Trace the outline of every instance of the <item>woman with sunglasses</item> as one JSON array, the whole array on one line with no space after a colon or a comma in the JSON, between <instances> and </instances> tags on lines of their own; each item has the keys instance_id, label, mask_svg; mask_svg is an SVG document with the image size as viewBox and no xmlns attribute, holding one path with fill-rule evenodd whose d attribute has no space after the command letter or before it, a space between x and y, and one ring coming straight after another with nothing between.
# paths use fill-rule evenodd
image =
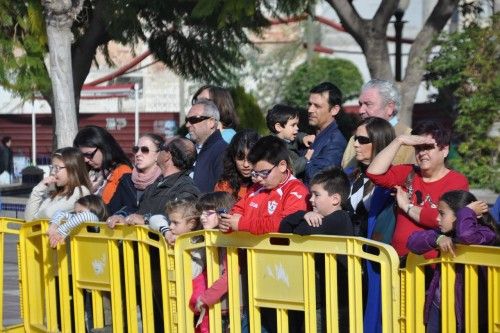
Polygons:
<instances>
[{"instance_id":1,"label":"woman with sunglasses","mask_svg":"<svg viewBox=\"0 0 500 333\"><path fill-rule=\"evenodd\" d=\"M373 158L395 138L395 131L389 122L381 118L375 117L368 117L360 122L356 129L354 137L354 144L355 156L357 163L357 167L353 169L346 169L348 175L351 182L351 192L348 202L350 206L346 208L350 212L355 231L355 235L363 237L368 237L368 226L367 228L368 217L372 204L372 198L375 188L373 184L366 175L366 171ZM376 240L382 241L381 238ZM373 208L378 209L378 207Z\"/></svg>"},{"instance_id":2,"label":"woman with sunglasses","mask_svg":"<svg viewBox=\"0 0 500 333\"><path fill-rule=\"evenodd\" d=\"M103 128L96 126L86 126L79 131L74 139L73 146L80 150L90 171L89 173L92 184L92 193L101 196L104 202L108 207L110 215L115 212L111 209L111 203L115 195L120 180L124 175L132 173L132 167L130 161L122 149L112 135Z\"/></svg>"},{"instance_id":3,"label":"woman with sunglasses","mask_svg":"<svg viewBox=\"0 0 500 333\"><path fill-rule=\"evenodd\" d=\"M52 163L50 166L50 174L46 177L37 185L33 188L24 213L24 217L26 221L31 221L37 219L50 219L55 212L60 211L68 212L73 211L75 202L82 197L90 194L90 190L91 184L87 173L83 156L78 149L71 147L67 147L56 150L52 155Z\"/></svg>"},{"instance_id":4,"label":"woman with sunglasses","mask_svg":"<svg viewBox=\"0 0 500 333\"><path fill-rule=\"evenodd\" d=\"M159 153L164 142L163 136L152 133L146 133L140 137L136 146L132 147L132 151L134 154L134 167L131 174L125 174L120 181L115 195L107 208L111 210L115 213L110 219L118 219L115 223L125 223L123 218L137 211L139 202L146 187L154 183L161 174L161 170L157 163Z\"/></svg>"},{"instance_id":5,"label":"woman with sunglasses","mask_svg":"<svg viewBox=\"0 0 500 333\"><path fill-rule=\"evenodd\" d=\"M246 129L239 132L235 135L226 149L223 164L223 172L221 177L216 184L214 191L220 191L230 193L237 201L244 197L249 187L253 184L251 176L252 166L248 159L248 153L258 140L259 136L255 130L251 129Z\"/></svg>"}]
</instances>

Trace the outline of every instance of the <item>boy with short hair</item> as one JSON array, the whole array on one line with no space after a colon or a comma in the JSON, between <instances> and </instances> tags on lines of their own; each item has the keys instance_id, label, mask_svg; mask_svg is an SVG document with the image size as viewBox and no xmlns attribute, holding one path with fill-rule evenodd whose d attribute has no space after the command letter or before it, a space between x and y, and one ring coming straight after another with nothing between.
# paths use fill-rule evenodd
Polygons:
<instances>
[{"instance_id":1,"label":"boy with short hair","mask_svg":"<svg viewBox=\"0 0 500 333\"><path fill-rule=\"evenodd\" d=\"M248 159L253 166L252 175L254 183L247 193L233 208L230 214L221 214L220 230L225 231L248 231L254 234L264 234L278 231L282 219L286 216L301 210L307 209L307 203L308 189L301 181L294 177L290 170L290 161L288 151L284 141L274 136L267 136L258 140L248 154Z\"/></svg>"},{"instance_id":2,"label":"boy with short hair","mask_svg":"<svg viewBox=\"0 0 500 333\"><path fill-rule=\"evenodd\" d=\"M349 196L350 190L350 184L347 176L340 168L334 167L321 171L313 177L310 188L311 196L310 201L312 205L312 211L299 211L284 218L280 225L279 231L285 233L293 233L301 235L323 234L328 235L335 235L354 236L354 229L348 212L342 209L345 205Z\"/></svg>"},{"instance_id":3,"label":"boy with short hair","mask_svg":"<svg viewBox=\"0 0 500 333\"><path fill-rule=\"evenodd\" d=\"M267 126L274 135L285 141L293 167L294 174L299 177L303 176L306 165L312 155L313 151L309 149L303 157L300 146L299 145L303 140L306 135L305 133L300 133L298 125L299 123L299 113L298 109L286 105L278 104L273 106L268 112L266 119Z\"/></svg>"},{"instance_id":4,"label":"boy with short hair","mask_svg":"<svg viewBox=\"0 0 500 333\"><path fill-rule=\"evenodd\" d=\"M304 211L299 211L286 217L280 224L279 231L283 233L292 233L302 235L309 235L316 234L350 236L354 236L354 228L350 218L348 212L342 209L346 204L350 191L350 184L347 176L340 168L335 167L319 171L312 179L310 191L313 210L308 212ZM347 269L347 261L345 256L337 255L337 274L339 321L339 332L349 332L348 290ZM315 258L316 282L317 332L326 332L326 300L324 287L325 283L325 277L324 256L316 253ZM303 317L300 313L291 312L290 319L294 326L299 326Z\"/></svg>"}]
</instances>

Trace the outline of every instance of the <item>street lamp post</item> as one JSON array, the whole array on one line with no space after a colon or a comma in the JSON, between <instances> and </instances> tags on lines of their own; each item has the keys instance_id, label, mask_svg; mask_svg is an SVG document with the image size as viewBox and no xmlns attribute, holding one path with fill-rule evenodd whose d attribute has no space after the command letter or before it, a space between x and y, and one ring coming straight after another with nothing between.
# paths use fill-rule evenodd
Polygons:
<instances>
[{"instance_id":1,"label":"street lamp post","mask_svg":"<svg viewBox=\"0 0 500 333\"><path fill-rule=\"evenodd\" d=\"M403 27L406 21L402 20L406 9L408 5L408 0L401 0L399 3L397 8L394 14L395 18L394 24L395 32L395 80L398 82L402 80L402 64L401 66L402 58L402 33Z\"/></svg>"}]
</instances>

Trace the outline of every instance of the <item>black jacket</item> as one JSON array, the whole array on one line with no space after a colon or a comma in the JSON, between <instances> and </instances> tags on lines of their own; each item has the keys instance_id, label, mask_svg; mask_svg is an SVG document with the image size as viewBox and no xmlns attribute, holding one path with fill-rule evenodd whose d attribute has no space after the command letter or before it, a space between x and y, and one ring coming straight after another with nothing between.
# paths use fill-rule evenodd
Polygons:
<instances>
[{"instance_id":1,"label":"black jacket","mask_svg":"<svg viewBox=\"0 0 500 333\"><path fill-rule=\"evenodd\" d=\"M213 191L216 183L222 174L223 168L223 160L227 144L222 137L220 131L216 130L213 134L209 136L203 145L199 153L193 170L194 174L193 178L196 185L202 193L207 193Z\"/></svg>"},{"instance_id":2,"label":"black jacket","mask_svg":"<svg viewBox=\"0 0 500 333\"><path fill-rule=\"evenodd\" d=\"M146 188L143 195L142 195L137 213L142 215L151 214L165 214L165 206L167 202L178 199L183 199L192 197L197 198L200 194L200 190L195 185L193 181L186 172L179 172L165 177L161 176L152 184Z\"/></svg>"}]
</instances>

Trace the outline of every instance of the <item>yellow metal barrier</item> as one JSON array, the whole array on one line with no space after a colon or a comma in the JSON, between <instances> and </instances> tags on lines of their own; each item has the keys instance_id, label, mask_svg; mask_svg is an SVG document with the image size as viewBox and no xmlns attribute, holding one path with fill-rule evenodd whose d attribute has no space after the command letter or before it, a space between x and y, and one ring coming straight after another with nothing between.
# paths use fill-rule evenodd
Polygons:
<instances>
[{"instance_id":1,"label":"yellow metal barrier","mask_svg":"<svg viewBox=\"0 0 500 333\"><path fill-rule=\"evenodd\" d=\"M215 231L202 231L181 236L176 240L175 251L178 300L178 307L188 309L188 301L191 296L191 251L201 248L206 248L208 285L212 284L220 275L217 251L226 247L228 259L229 300L231 332L240 332L240 310L242 306L239 296L239 250L244 250L247 256L248 278L248 306L251 332L260 331L261 308L275 308L278 332L288 332L288 310L304 311L306 332L316 332L315 254L324 254L325 274L324 292L328 295L326 305L326 323L328 332L338 332L337 279L337 256L346 256L348 271L349 332L363 332L362 272L362 259L373 261L380 264L382 297L382 323L384 332L399 332L399 283L398 270L399 260L393 248L384 244L358 238L323 236L313 236L303 237L295 235L273 234L261 236L255 236L247 233L225 234ZM189 311L178 312L179 329L183 332L193 332L193 313ZM221 318L220 307L216 306L209 309L210 323L210 332L221 332ZM363 251L365 245L369 245L378 250L378 255ZM199 236L203 236L203 241L196 241Z\"/></svg>"},{"instance_id":2,"label":"yellow metal barrier","mask_svg":"<svg viewBox=\"0 0 500 333\"><path fill-rule=\"evenodd\" d=\"M54 250L50 248L47 233L48 221L37 221L24 224L21 233L22 280L29 282L23 284L24 326L27 332L85 332L88 325L92 328L102 328L109 325L114 332L153 332L164 324L163 332L176 332L175 324L172 318L170 302L176 298L169 295L166 282L173 274L167 272L168 263L173 260L172 249L169 256L166 244L161 236L143 227L119 226L112 230L101 224L83 224L70 239L70 247L63 245ZM162 316L155 318L154 300L157 299L157 316ZM85 321L86 316L93 319Z\"/></svg>"},{"instance_id":3,"label":"yellow metal barrier","mask_svg":"<svg viewBox=\"0 0 500 333\"><path fill-rule=\"evenodd\" d=\"M370 260L381 267L382 332L424 332L425 268L440 264L442 272L443 332L454 332L456 323L454 313L454 285L456 264L464 265L465 328L467 332L476 332L481 315L477 309L484 300L479 298L477 288L487 289L488 332L500 332L500 248L473 246L457 246L457 258L446 257L426 261L421 256L409 255L406 270L398 270L399 262L393 247L360 238L321 236L302 236L277 234L256 236L245 233L224 234L217 231L200 231L178 237L175 250L167 246L162 236L143 227L119 226L112 230L99 223L82 225L66 245L51 250L46 232L48 227L48 221L23 222L15 219L0 219L1 254L4 259L4 241L6 234L19 235L20 281L23 325L2 327L2 332L84 332L89 324L96 329L108 326L115 332L194 332L194 315L188 306L192 288L190 251L202 248L206 253L208 286L220 277L219 251L225 248L227 255L230 332L241 332L240 324L242 304L247 307L252 333L260 330L262 308L274 309L278 332L288 332L290 310L303 312L306 332L316 332L316 294L315 263L320 259L325 268L325 283L320 289L326 296L326 324L328 332L338 332L339 323L337 274L340 259L347 263L349 332L363 332L363 260ZM221 332L221 303L209 308L210 332ZM247 302L240 298L241 276L248 285ZM483 271L487 273L487 284L478 286ZM4 280L1 274L0 281L2 289ZM372 249L365 252L367 244ZM0 316L3 323L3 310Z\"/></svg>"},{"instance_id":4,"label":"yellow metal barrier","mask_svg":"<svg viewBox=\"0 0 500 333\"><path fill-rule=\"evenodd\" d=\"M1 307L0 316L0 326L2 332L25 332L22 323L8 326L4 326L4 309L5 303L4 294L5 288L4 281L6 252L13 249L6 249L6 237L13 237L17 244L19 237L19 230L25 221L11 218L0 218L0 258L2 259L0 263L0 303ZM19 250L16 246L16 259L19 264ZM22 307L20 307L21 313L19 313L19 318L22 319ZM20 277L18 281L19 285L19 291L21 288L21 281ZM21 292L19 303L21 303Z\"/></svg>"},{"instance_id":5,"label":"yellow metal barrier","mask_svg":"<svg viewBox=\"0 0 500 333\"><path fill-rule=\"evenodd\" d=\"M426 260L421 256L410 254L407 260L405 273L406 283L406 296L404 300L406 309L407 332L425 332L424 317L424 309L426 285L425 280L425 269L433 269L432 265L441 268L441 316L442 332L448 332L452 333L456 331L455 300L455 275L458 264L463 265L464 279L464 327L466 332L479 332L479 317L486 315L478 312L479 304L487 301L487 332L500 332L500 248L496 247L458 245L456 251L456 258L447 255L431 260ZM487 283L481 285L479 276L485 272ZM484 291L487 296L484 300L478 298L478 290Z\"/></svg>"}]
</instances>

